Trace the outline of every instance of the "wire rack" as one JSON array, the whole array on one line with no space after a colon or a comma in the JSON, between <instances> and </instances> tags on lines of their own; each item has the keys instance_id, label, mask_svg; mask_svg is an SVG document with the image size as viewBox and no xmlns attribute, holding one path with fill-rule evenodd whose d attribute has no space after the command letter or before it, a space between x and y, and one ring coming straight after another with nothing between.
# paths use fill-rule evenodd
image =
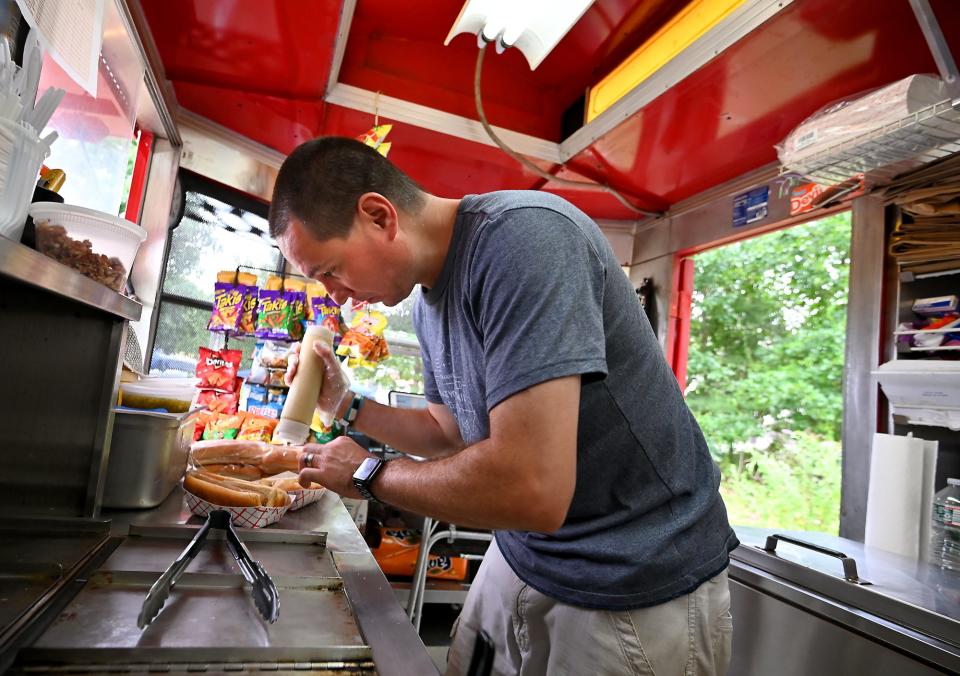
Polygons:
<instances>
[{"instance_id":1,"label":"wire rack","mask_svg":"<svg viewBox=\"0 0 960 676\"><path fill-rule=\"evenodd\" d=\"M960 99L953 101L948 99L927 107L882 127L835 144L796 160L781 168L781 174L796 173L825 186L835 185L862 174L869 185L882 185L901 173L960 151Z\"/></svg>"}]
</instances>

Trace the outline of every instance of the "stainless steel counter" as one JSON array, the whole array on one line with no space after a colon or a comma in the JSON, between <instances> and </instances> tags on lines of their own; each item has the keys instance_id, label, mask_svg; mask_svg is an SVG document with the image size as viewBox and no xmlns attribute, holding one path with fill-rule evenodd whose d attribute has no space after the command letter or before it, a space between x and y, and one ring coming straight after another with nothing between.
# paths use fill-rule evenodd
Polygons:
<instances>
[{"instance_id":1,"label":"stainless steel counter","mask_svg":"<svg viewBox=\"0 0 960 676\"><path fill-rule=\"evenodd\" d=\"M437 670L339 497L327 491L317 503L287 514L275 525L261 529L238 529L253 557L262 563L280 590L280 620L269 625L256 613L238 570L223 542L213 534L173 590L161 614L144 630L137 629L136 617L148 588L190 540L202 520L188 512L179 488L156 509L141 511L106 511L102 517L111 520L111 535L119 544L108 557L86 575L86 585L28 647L21 649L12 673L40 673L67 664L72 673L118 672L161 668L165 673L222 672L242 673L268 669L275 673L374 673L397 676L435 674Z\"/></svg>"}]
</instances>

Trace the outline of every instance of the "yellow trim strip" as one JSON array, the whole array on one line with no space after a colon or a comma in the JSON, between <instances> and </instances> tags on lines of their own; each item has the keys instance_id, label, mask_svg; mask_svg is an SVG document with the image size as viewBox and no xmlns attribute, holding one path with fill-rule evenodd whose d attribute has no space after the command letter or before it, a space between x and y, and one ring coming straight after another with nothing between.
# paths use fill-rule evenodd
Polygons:
<instances>
[{"instance_id":1,"label":"yellow trim strip","mask_svg":"<svg viewBox=\"0 0 960 676\"><path fill-rule=\"evenodd\" d=\"M586 122L591 121L677 56L746 1L744 0L693 0L621 64L587 92Z\"/></svg>"}]
</instances>

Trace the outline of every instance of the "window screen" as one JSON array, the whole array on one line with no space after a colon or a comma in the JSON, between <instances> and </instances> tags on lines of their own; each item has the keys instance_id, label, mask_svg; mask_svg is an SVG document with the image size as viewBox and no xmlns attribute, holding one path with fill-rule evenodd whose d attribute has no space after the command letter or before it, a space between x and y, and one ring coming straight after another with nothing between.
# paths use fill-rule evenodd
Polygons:
<instances>
[{"instance_id":1,"label":"window screen","mask_svg":"<svg viewBox=\"0 0 960 676\"><path fill-rule=\"evenodd\" d=\"M267 206L237 195L188 175L184 175L185 206L183 216L171 233L150 367L150 373L178 372L193 374L200 346L207 346L223 336L208 333L206 329L212 306L212 299L217 272L244 266L263 269L258 275L263 282L270 271L280 271L283 261L280 251L269 238L266 218ZM229 347L242 350L248 360L255 339L232 338Z\"/></svg>"}]
</instances>

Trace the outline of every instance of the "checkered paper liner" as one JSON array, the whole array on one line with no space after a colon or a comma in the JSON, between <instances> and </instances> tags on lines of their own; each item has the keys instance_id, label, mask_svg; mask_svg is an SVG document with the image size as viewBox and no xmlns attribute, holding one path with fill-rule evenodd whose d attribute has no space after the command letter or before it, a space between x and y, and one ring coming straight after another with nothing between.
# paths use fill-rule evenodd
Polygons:
<instances>
[{"instance_id":1,"label":"checkered paper liner","mask_svg":"<svg viewBox=\"0 0 960 676\"><path fill-rule=\"evenodd\" d=\"M287 491L293 501L289 509L290 511L294 511L318 501L326 489L322 487L318 489L304 489L291 491Z\"/></svg>"},{"instance_id":2,"label":"checkered paper liner","mask_svg":"<svg viewBox=\"0 0 960 676\"><path fill-rule=\"evenodd\" d=\"M188 507L193 514L200 516L206 516L213 510L221 509L230 512L232 522L239 527L254 528L266 526L277 522L292 507L292 500L288 499L288 504L282 507L245 507L219 506L202 499L185 490L186 499Z\"/></svg>"}]
</instances>

